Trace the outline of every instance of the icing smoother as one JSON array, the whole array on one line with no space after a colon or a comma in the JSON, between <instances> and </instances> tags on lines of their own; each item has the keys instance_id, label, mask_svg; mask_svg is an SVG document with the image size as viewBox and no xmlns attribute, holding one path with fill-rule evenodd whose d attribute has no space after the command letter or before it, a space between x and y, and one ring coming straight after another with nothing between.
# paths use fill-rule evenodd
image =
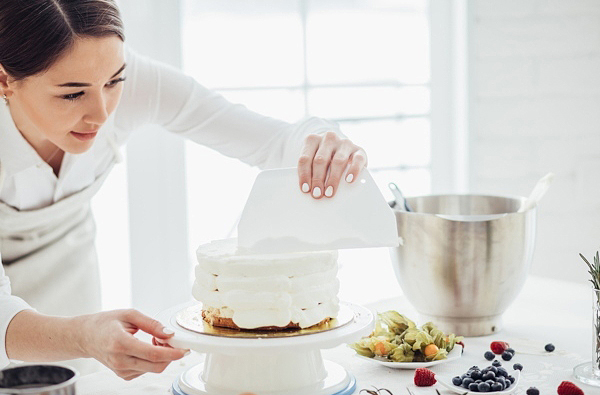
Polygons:
<instances>
[{"instance_id":1,"label":"icing smoother","mask_svg":"<svg viewBox=\"0 0 600 395\"><path fill-rule=\"evenodd\" d=\"M327 251L280 254L246 255L237 251L237 239L216 240L197 249L198 264L195 271L196 277L192 292L194 297L203 303L205 309L218 309L223 317L232 318L234 323L241 328L250 329L265 326L287 326L290 322L297 323L303 328L314 325L329 317L336 317L339 310L339 282L337 278L337 251Z\"/></svg>"}]
</instances>

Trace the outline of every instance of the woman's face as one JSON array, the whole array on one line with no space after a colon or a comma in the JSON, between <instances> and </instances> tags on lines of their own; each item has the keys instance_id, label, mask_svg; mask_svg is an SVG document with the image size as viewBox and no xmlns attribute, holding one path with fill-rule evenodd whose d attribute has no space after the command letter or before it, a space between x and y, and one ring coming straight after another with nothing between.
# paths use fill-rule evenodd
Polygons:
<instances>
[{"instance_id":1,"label":"woman's face","mask_svg":"<svg viewBox=\"0 0 600 395\"><path fill-rule=\"evenodd\" d=\"M116 107L121 97L124 78L124 56L123 43L116 35L98 38L94 37L78 38L70 50L63 55L45 72L28 77L20 81L12 81L9 76L4 91L8 97L11 114L17 127L30 144L38 150L50 144L75 154L87 151L91 146L99 129Z\"/></svg>"}]
</instances>

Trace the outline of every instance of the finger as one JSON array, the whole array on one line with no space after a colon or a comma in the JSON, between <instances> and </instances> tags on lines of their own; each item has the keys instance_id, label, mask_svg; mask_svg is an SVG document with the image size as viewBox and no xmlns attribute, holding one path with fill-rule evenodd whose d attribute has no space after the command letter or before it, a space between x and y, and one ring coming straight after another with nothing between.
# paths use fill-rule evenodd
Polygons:
<instances>
[{"instance_id":1,"label":"finger","mask_svg":"<svg viewBox=\"0 0 600 395\"><path fill-rule=\"evenodd\" d=\"M324 196L324 186L328 170L337 142L337 135L333 132L328 132L321 142L313 160L312 169L312 196L318 199Z\"/></svg>"},{"instance_id":2,"label":"finger","mask_svg":"<svg viewBox=\"0 0 600 395\"><path fill-rule=\"evenodd\" d=\"M136 373L131 375L126 376L128 377L123 377L124 380L129 381L130 381L139 377L143 375L145 373L139 372Z\"/></svg>"},{"instance_id":3,"label":"finger","mask_svg":"<svg viewBox=\"0 0 600 395\"><path fill-rule=\"evenodd\" d=\"M180 349L168 347L151 345L141 341L133 337L124 344L124 348L130 356L146 360L152 362L166 362L180 359L187 354L189 350Z\"/></svg>"},{"instance_id":4,"label":"finger","mask_svg":"<svg viewBox=\"0 0 600 395\"><path fill-rule=\"evenodd\" d=\"M299 184L302 192L307 193L311 191L312 163L322 138L317 135L312 134L307 136L298 162L298 168Z\"/></svg>"},{"instance_id":5,"label":"finger","mask_svg":"<svg viewBox=\"0 0 600 395\"><path fill-rule=\"evenodd\" d=\"M143 373L138 371L130 370L121 370L117 372L114 372L120 377L123 379L128 381L136 378L142 375Z\"/></svg>"},{"instance_id":6,"label":"finger","mask_svg":"<svg viewBox=\"0 0 600 395\"><path fill-rule=\"evenodd\" d=\"M348 140L344 140L340 148L334 153L329 169L329 174L326 181L325 188L325 197L333 197L338 189L339 184L344 172L349 165L350 155L357 147Z\"/></svg>"},{"instance_id":7,"label":"finger","mask_svg":"<svg viewBox=\"0 0 600 395\"><path fill-rule=\"evenodd\" d=\"M359 175L362 170L367 164L367 160L366 153L361 149L358 150L351 155L350 161L350 165L346 177L346 181L350 183L357 179Z\"/></svg>"},{"instance_id":8,"label":"finger","mask_svg":"<svg viewBox=\"0 0 600 395\"><path fill-rule=\"evenodd\" d=\"M164 340L153 337L152 340L152 344L156 346L167 347L174 348L171 346L165 341Z\"/></svg>"},{"instance_id":9,"label":"finger","mask_svg":"<svg viewBox=\"0 0 600 395\"><path fill-rule=\"evenodd\" d=\"M165 328L160 322L149 317L143 314L136 310L132 309L124 311L124 319L125 321L134 325L145 332L150 334L155 337L165 339L169 338L173 336L174 332L168 328Z\"/></svg>"},{"instance_id":10,"label":"finger","mask_svg":"<svg viewBox=\"0 0 600 395\"><path fill-rule=\"evenodd\" d=\"M139 373L140 372L144 373L147 372L158 373L162 373L166 368L169 365L170 361L157 362L153 362L146 360L134 357L128 357L126 362L129 368Z\"/></svg>"}]
</instances>

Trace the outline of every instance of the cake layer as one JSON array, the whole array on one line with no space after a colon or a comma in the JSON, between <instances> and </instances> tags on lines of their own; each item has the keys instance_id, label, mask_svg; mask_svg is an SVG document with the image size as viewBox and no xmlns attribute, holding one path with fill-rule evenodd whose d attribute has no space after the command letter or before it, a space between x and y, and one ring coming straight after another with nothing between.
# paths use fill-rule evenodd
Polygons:
<instances>
[{"instance_id":1,"label":"cake layer","mask_svg":"<svg viewBox=\"0 0 600 395\"><path fill-rule=\"evenodd\" d=\"M258 305L263 308L284 309L293 308L311 308L319 304L328 302L336 298L339 291L339 281L334 278L331 282L319 284L310 287L298 292L291 292L249 291L240 289L236 290L223 291L219 290L218 291L210 290L197 283L194 284L192 292L194 297L206 306L218 308L224 307L228 307L235 310L248 309L256 309Z\"/></svg>"},{"instance_id":2,"label":"cake layer","mask_svg":"<svg viewBox=\"0 0 600 395\"><path fill-rule=\"evenodd\" d=\"M228 328L235 329L245 329L241 328L234 323L232 318L226 318L220 315L220 311L216 310L210 310L208 311L203 311L202 314L203 319L210 324L215 326ZM274 325L258 327L253 329L263 331L269 331L291 329L297 329L301 328L299 324L291 322L284 326L274 326ZM326 323L331 320L329 317L324 319L315 325L321 325Z\"/></svg>"},{"instance_id":3,"label":"cake layer","mask_svg":"<svg viewBox=\"0 0 600 395\"><path fill-rule=\"evenodd\" d=\"M330 251L308 252L281 254L247 255L238 253L236 239L217 240L199 247L197 251L198 264L203 270L211 274L238 277L260 277L274 275L284 275L288 277L300 276L314 273L318 273L337 266L337 251Z\"/></svg>"},{"instance_id":4,"label":"cake layer","mask_svg":"<svg viewBox=\"0 0 600 395\"><path fill-rule=\"evenodd\" d=\"M225 292L233 290L262 291L285 292L297 293L310 287L321 284L327 284L336 281L337 275L337 265L325 271L301 276L296 276L290 277L286 275L246 276L239 276L217 275L209 273L200 265L195 268L196 280L197 283L207 290Z\"/></svg>"},{"instance_id":5,"label":"cake layer","mask_svg":"<svg viewBox=\"0 0 600 395\"><path fill-rule=\"evenodd\" d=\"M218 309L210 308L206 311L212 312L215 316L225 318L231 318L236 325L241 328L250 329L272 326L285 327L292 323L297 323L300 328L307 328L322 322L325 318L336 317L339 311L339 302L336 297L335 301L328 303L321 304L313 308L304 310L300 309L285 309L281 310L273 309L259 309L238 311L230 309Z\"/></svg>"}]
</instances>

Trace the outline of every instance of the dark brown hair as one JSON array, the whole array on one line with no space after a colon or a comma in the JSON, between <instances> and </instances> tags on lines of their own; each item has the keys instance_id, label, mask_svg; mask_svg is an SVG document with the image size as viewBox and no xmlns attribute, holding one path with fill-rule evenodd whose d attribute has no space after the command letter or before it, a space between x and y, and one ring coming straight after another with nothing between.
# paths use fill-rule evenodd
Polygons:
<instances>
[{"instance_id":1,"label":"dark brown hair","mask_svg":"<svg viewBox=\"0 0 600 395\"><path fill-rule=\"evenodd\" d=\"M118 8L114 0L0 0L0 63L11 77L18 80L46 71L57 59L71 47L77 37L104 37L114 34L124 41L123 25Z\"/></svg>"}]
</instances>

